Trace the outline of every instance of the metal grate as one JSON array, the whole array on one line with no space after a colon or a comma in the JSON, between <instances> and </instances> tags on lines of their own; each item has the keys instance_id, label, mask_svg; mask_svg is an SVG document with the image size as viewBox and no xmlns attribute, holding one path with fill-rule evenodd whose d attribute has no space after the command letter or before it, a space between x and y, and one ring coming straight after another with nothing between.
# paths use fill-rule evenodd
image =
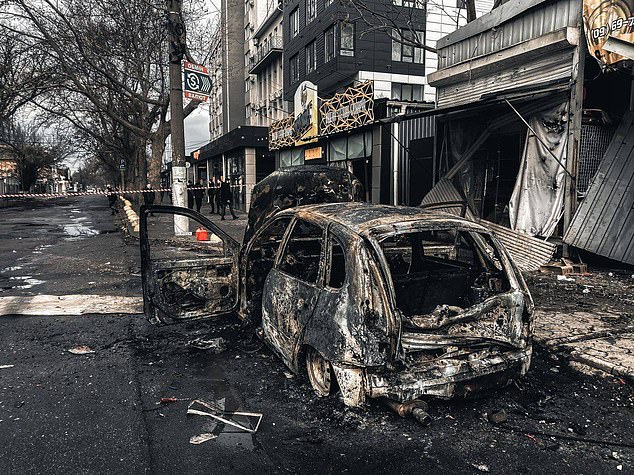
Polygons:
<instances>
[{"instance_id":1,"label":"metal grate","mask_svg":"<svg viewBox=\"0 0 634 475\"><path fill-rule=\"evenodd\" d=\"M595 174L599 167L601 161L615 132L615 127L602 125L583 124L581 131L581 142L577 176L577 191L580 196L585 196L591 182Z\"/></svg>"}]
</instances>

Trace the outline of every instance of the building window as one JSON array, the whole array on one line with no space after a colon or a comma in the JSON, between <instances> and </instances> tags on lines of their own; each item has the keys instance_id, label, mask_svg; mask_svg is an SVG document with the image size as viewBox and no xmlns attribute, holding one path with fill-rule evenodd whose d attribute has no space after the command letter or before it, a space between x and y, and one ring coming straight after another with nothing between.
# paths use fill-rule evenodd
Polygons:
<instances>
[{"instance_id":1,"label":"building window","mask_svg":"<svg viewBox=\"0 0 634 475\"><path fill-rule=\"evenodd\" d=\"M290 83L292 84L299 81L299 70L300 72L299 65L299 54L296 54L289 59L289 73Z\"/></svg>"},{"instance_id":2,"label":"building window","mask_svg":"<svg viewBox=\"0 0 634 475\"><path fill-rule=\"evenodd\" d=\"M403 30L393 29L392 32L392 60L411 63L424 64L424 58L423 49L414 45L420 44L424 44L424 31L415 31L404 29Z\"/></svg>"},{"instance_id":3,"label":"building window","mask_svg":"<svg viewBox=\"0 0 634 475\"><path fill-rule=\"evenodd\" d=\"M327 62L333 59L335 55L335 29L334 25L327 29L324 33L324 62Z\"/></svg>"},{"instance_id":4,"label":"building window","mask_svg":"<svg viewBox=\"0 0 634 475\"><path fill-rule=\"evenodd\" d=\"M411 8L424 9L426 4L426 0L392 0L393 5L402 6L402 7ZM457 0L459 5L461 1L467 1L465 0Z\"/></svg>"},{"instance_id":5,"label":"building window","mask_svg":"<svg viewBox=\"0 0 634 475\"><path fill-rule=\"evenodd\" d=\"M396 100L411 101L422 101L423 86L421 85L401 83L392 83L392 91L391 98Z\"/></svg>"},{"instance_id":6,"label":"building window","mask_svg":"<svg viewBox=\"0 0 634 475\"><path fill-rule=\"evenodd\" d=\"M306 0L306 22L308 23L316 18L317 12L317 0Z\"/></svg>"},{"instance_id":7,"label":"building window","mask_svg":"<svg viewBox=\"0 0 634 475\"><path fill-rule=\"evenodd\" d=\"M313 41L307 45L305 49L306 59L306 73L308 74L316 70L317 61L316 60L316 41Z\"/></svg>"},{"instance_id":8,"label":"building window","mask_svg":"<svg viewBox=\"0 0 634 475\"><path fill-rule=\"evenodd\" d=\"M340 55L345 56L354 56L354 23L346 22L342 22L340 25Z\"/></svg>"},{"instance_id":9,"label":"building window","mask_svg":"<svg viewBox=\"0 0 634 475\"><path fill-rule=\"evenodd\" d=\"M297 7L290 13L289 17L290 27L290 39L292 39L298 35L299 31L299 8Z\"/></svg>"}]
</instances>

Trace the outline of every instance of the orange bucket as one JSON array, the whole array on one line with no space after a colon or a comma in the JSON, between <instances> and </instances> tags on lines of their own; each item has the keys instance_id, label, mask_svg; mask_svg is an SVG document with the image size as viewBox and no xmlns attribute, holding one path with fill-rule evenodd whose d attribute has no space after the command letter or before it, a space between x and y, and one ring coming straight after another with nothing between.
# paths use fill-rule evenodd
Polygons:
<instances>
[{"instance_id":1,"label":"orange bucket","mask_svg":"<svg viewBox=\"0 0 634 475\"><path fill-rule=\"evenodd\" d=\"M207 241L209 240L209 236L208 231L201 226L196 231L196 237L197 241Z\"/></svg>"}]
</instances>

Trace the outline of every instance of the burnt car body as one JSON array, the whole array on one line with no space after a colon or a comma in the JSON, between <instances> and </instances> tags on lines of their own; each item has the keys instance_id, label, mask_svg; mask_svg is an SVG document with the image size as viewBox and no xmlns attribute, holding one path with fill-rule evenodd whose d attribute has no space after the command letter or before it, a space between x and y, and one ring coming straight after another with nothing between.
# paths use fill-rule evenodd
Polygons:
<instances>
[{"instance_id":1,"label":"burnt car body","mask_svg":"<svg viewBox=\"0 0 634 475\"><path fill-rule=\"evenodd\" d=\"M240 246L205 218L188 209L156 206L141 209L141 241L145 311L151 319L165 323L207 317L233 311L254 326L258 335L294 373L307 372L311 385L319 395L327 395L339 386L346 405L361 406L370 397L405 402L424 397L448 398L503 385L524 374L530 365L533 303L523 278L506 251L489 231L478 224L452 215L413 208L348 202L294 206L270 214L251 231L251 237ZM174 254L159 258L152 255L152 239L148 232L148 213L185 214L215 235L213 244L188 242L189 250L197 254L194 259L182 256L182 242Z\"/></svg>"}]
</instances>

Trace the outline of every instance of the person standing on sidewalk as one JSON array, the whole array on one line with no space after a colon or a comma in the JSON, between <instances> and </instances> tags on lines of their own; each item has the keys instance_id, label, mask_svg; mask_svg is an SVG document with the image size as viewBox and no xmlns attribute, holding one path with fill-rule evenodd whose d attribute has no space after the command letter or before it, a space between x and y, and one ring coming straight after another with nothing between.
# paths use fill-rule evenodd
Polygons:
<instances>
[{"instance_id":1,"label":"person standing on sidewalk","mask_svg":"<svg viewBox=\"0 0 634 475\"><path fill-rule=\"evenodd\" d=\"M221 177L220 186L221 210L221 220L225 220L225 213L227 204L234 220L239 218L235 214L233 208L233 198L231 188L228 182L226 181L224 176Z\"/></svg>"},{"instance_id":2,"label":"person standing on sidewalk","mask_svg":"<svg viewBox=\"0 0 634 475\"><path fill-rule=\"evenodd\" d=\"M106 188L109 206L112 211L111 215L116 215L114 214L118 213L118 209L116 207L117 196L113 189L112 189L111 185L107 185L107 190Z\"/></svg>"},{"instance_id":3,"label":"person standing on sidewalk","mask_svg":"<svg viewBox=\"0 0 634 475\"><path fill-rule=\"evenodd\" d=\"M216 192L216 186L215 179L210 179L208 182L208 186L207 190L208 200L211 210L210 209L210 214L214 214L215 210Z\"/></svg>"},{"instance_id":4,"label":"person standing on sidewalk","mask_svg":"<svg viewBox=\"0 0 634 475\"><path fill-rule=\"evenodd\" d=\"M199 179L198 183L193 191L196 207L196 211L200 213L200 210L202 206L202 203L204 195L204 189L205 187L203 179Z\"/></svg>"},{"instance_id":5,"label":"person standing on sidewalk","mask_svg":"<svg viewBox=\"0 0 634 475\"><path fill-rule=\"evenodd\" d=\"M189 209L193 209L194 203L194 197L192 188L194 183L190 180L188 180L187 185L187 199L188 207Z\"/></svg>"}]
</instances>

